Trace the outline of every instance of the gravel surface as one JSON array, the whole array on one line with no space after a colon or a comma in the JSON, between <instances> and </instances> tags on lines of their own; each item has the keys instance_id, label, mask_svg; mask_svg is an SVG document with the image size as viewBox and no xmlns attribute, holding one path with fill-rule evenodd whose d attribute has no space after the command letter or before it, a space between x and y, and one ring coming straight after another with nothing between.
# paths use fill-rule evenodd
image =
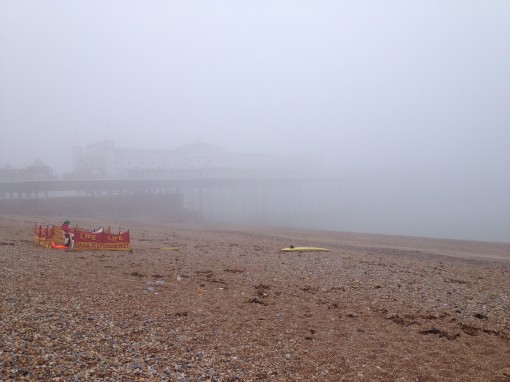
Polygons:
<instances>
[{"instance_id":1,"label":"gravel surface","mask_svg":"<svg viewBox=\"0 0 510 382\"><path fill-rule=\"evenodd\" d=\"M510 244L505 244L324 232L237 228L122 222L131 229L132 252L72 252L45 249L33 243L32 232L35 217L0 217L0 381L40 380L45 381L435 381L510 381ZM330 253L282 253L278 249L292 245L329 247ZM74 219L73 223L96 227L106 222Z\"/></svg>"}]
</instances>

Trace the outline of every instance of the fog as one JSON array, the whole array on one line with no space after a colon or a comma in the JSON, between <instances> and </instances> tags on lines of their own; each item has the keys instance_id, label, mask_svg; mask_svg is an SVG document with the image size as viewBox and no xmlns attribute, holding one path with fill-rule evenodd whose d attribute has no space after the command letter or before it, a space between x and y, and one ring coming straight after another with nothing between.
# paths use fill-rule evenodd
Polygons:
<instances>
[{"instance_id":1,"label":"fog","mask_svg":"<svg viewBox=\"0 0 510 382\"><path fill-rule=\"evenodd\" d=\"M39 158L59 173L72 171L71 147L108 139L125 148L172 149L199 139L234 152L274 155L317 162L317 174L340 178L343 214L340 220L317 219L317 228L510 242L510 2L464 0L441 2L419 1L214 1L0 1L0 166L24 167Z\"/></svg>"}]
</instances>

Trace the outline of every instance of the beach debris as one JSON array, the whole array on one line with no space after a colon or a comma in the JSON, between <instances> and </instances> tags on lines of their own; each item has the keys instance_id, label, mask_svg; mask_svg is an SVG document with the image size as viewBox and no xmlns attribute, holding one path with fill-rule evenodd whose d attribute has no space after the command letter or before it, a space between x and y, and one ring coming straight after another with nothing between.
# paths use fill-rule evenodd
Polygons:
<instances>
[{"instance_id":1,"label":"beach debris","mask_svg":"<svg viewBox=\"0 0 510 382\"><path fill-rule=\"evenodd\" d=\"M257 295L263 298L265 298L269 296L269 291L270 287L266 285L262 284L258 284L260 285L255 286L255 288L257 291Z\"/></svg>"},{"instance_id":2,"label":"beach debris","mask_svg":"<svg viewBox=\"0 0 510 382\"><path fill-rule=\"evenodd\" d=\"M246 270L245 269L239 268L228 268L223 270L225 271L223 272L238 273L242 273Z\"/></svg>"},{"instance_id":3,"label":"beach debris","mask_svg":"<svg viewBox=\"0 0 510 382\"><path fill-rule=\"evenodd\" d=\"M252 298L247 301L248 303L257 304L261 305L266 306L269 304L257 298Z\"/></svg>"}]
</instances>

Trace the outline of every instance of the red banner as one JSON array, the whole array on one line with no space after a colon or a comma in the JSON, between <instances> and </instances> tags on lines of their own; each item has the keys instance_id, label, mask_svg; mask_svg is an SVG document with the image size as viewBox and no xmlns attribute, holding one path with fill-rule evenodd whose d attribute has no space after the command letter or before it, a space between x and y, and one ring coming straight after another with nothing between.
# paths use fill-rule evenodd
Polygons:
<instances>
[{"instance_id":1,"label":"red banner","mask_svg":"<svg viewBox=\"0 0 510 382\"><path fill-rule=\"evenodd\" d=\"M129 230L124 232L119 232L119 234L114 234L107 230L98 233L77 229L74 230L74 245L73 250L114 250L121 251L130 249L130 237Z\"/></svg>"},{"instance_id":2,"label":"red banner","mask_svg":"<svg viewBox=\"0 0 510 382\"><path fill-rule=\"evenodd\" d=\"M48 225L44 227L35 223L34 230L34 241L40 245L50 249L52 241L56 243L60 243L63 239L63 236L61 228L53 225Z\"/></svg>"},{"instance_id":3,"label":"red banner","mask_svg":"<svg viewBox=\"0 0 510 382\"><path fill-rule=\"evenodd\" d=\"M130 235L129 230L115 234L112 233L109 227L99 232L92 232L76 228L74 230L74 245L69 247L69 250L105 250L126 251L131 249L130 244ZM34 226L34 241L39 244L47 248L57 248L56 246L61 245L66 241L61 227L54 225L48 225L45 227L36 223Z\"/></svg>"}]
</instances>

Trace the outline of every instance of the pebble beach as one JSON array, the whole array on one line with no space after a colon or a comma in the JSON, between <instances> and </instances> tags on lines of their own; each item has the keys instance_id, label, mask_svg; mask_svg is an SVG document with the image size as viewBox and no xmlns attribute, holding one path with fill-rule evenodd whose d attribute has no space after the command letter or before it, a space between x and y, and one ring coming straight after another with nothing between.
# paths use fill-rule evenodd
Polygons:
<instances>
[{"instance_id":1,"label":"pebble beach","mask_svg":"<svg viewBox=\"0 0 510 382\"><path fill-rule=\"evenodd\" d=\"M386 381L510 381L510 244L317 231L121 221L131 234L130 252L50 250L34 244L32 228L41 217L5 216L0 219L0 381ZM280 252L289 245L325 247L331 252ZM74 223L95 228L105 221L75 218Z\"/></svg>"}]
</instances>

